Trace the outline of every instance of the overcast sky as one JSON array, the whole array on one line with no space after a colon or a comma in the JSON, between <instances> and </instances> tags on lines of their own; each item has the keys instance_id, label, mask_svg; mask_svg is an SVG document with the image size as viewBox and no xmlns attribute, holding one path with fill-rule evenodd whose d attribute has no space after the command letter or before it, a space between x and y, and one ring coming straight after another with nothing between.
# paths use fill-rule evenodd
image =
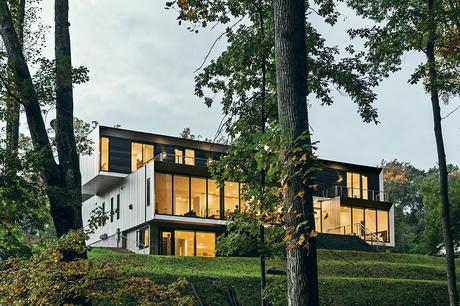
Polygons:
<instances>
[{"instance_id":1,"label":"overcast sky","mask_svg":"<svg viewBox=\"0 0 460 306\"><path fill-rule=\"evenodd\" d=\"M208 109L201 100L194 96L194 71L201 63L211 44L220 33L221 29L205 30L196 35L177 25L175 12L164 10L164 0L80 0L71 2L70 15L73 62L74 66L83 65L90 69L90 82L75 89L75 114L86 121L97 121L102 125L112 126L118 124L123 128L177 136L186 127L190 127L193 133L212 138L222 117L219 105ZM320 158L372 165L376 165L383 159L390 160L395 158L413 163L418 168L429 168L437 163L430 102L420 85L409 85L406 80L421 58L416 53L405 57L404 64L407 68L388 79L378 89L378 99L376 103L381 124L377 125L363 123L356 111L357 107L346 97L336 93L334 106L321 106L313 100L309 113L314 139L320 141L318 151ZM460 165L460 110L442 122L448 162ZM332 30L318 22L321 30L326 36L331 45L345 45L350 43L345 31L349 25L359 26L360 20L348 12L343 15L339 26ZM53 0L44 0L43 18L51 25L53 20ZM215 58L226 45L223 40L212 53ZM441 111L446 114L460 103L456 100ZM53 38L49 37L47 55L53 56Z\"/></svg>"}]
</instances>

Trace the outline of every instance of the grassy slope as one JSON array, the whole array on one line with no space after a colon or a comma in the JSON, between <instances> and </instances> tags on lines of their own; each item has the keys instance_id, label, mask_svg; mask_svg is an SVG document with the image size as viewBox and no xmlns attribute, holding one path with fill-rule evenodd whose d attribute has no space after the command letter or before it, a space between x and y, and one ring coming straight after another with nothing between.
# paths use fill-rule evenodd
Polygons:
<instances>
[{"instance_id":1,"label":"grassy slope","mask_svg":"<svg viewBox=\"0 0 460 306\"><path fill-rule=\"evenodd\" d=\"M319 267L320 297L323 305L447 305L447 286L445 281L444 262L442 258L436 258L419 255L338 251L334 254L325 250L319 250ZM259 290L259 270L257 258L227 258L223 257L215 258L150 256L118 253L105 249L95 249L90 252L90 258L103 258L109 256L118 256L128 259L133 273L146 275L158 282L169 282L181 277L185 277L194 283L199 295L207 305L227 305L223 292L225 288L233 286L242 305L260 305ZM278 298L276 304L284 305L285 276L269 276L269 283L275 288L274 295ZM271 259L268 265L284 269L286 263L280 259Z\"/></svg>"}]
</instances>

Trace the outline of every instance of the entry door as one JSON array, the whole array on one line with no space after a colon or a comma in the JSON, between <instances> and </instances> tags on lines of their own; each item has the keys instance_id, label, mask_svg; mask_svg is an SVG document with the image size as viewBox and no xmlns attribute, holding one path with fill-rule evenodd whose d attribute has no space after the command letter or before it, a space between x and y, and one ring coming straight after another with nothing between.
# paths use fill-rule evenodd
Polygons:
<instances>
[{"instance_id":1,"label":"entry door","mask_svg":"<svg viewBox=\"0 0 460 306\"><path fill-rule=\"evenodd\" d=\"M161 255L173 255L173 249L172 240L173 242L172 232L170 231L162 231L161 234Z\"/></svg>"}]
</instances>

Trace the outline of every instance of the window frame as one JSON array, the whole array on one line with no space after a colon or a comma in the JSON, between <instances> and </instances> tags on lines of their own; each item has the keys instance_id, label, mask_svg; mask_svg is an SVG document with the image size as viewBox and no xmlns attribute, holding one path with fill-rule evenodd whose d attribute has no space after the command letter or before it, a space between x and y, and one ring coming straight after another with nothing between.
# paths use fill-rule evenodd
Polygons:
<instances>
[{"instance_id":1,"label":"window frame","mask_svg":"<svg viewBox=\"0 0 460 306\"><path fill-rule=\"evenodd\" d=\"M155 143L141 141L131 140L130 145L130 167L131 173L133 173L140 169L143 166L150 161L155 159ZM140 167L133 171L133 144L140 144L141 146L142 164ZM147 160L149 161L144 161L144 146L152 146L153 153L152 155L152 159Z\"/></svg>"}]
</instances>

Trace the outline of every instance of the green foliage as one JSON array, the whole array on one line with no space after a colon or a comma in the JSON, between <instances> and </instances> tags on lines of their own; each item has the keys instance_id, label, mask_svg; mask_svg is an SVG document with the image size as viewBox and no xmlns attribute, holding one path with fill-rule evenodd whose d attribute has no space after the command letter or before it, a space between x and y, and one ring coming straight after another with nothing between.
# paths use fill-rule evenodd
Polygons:
<instances>
[{"instance_id":1,"label":"green foliage","mask_svg":"<svg viewBox=\"0 0 460 306\"><path fill-rule=\"evenodd\" d=\"M187 284L183 278L168 285L159 285L145 277L131 275L126 269L127 261L118 259L110 260L105 259L79 260L68 262L63 260L65 252L72 252L83 253L87 251L84 242L85 235L75 231L71 231L59 239L46 242L41 248L28 259L11 258L1 263L0 278L0 304L5 305L64 305L76 297L80 299L81 304L90 301L102 305L193 305L193 298L181 293Z\"/></svg>"},{"instance_id":2,"label":"green foliage","mask_svg":"<svg viewBox=\"0 0 460 306\"><path fill-rule=\"evenodd\" d=\"M39 176L36 173L33 162L34 157L31 153L22 154L17 157L12 155L6 150L0 148L0 213L2 217L0 219L0 258L6 258L10 256L27 256L30 252L29 240L40 232L46 229L46 225L50 221L48 212L46 196L44 192L43 183Z\"/></svg>"},{"instance_id":3,"label":"green foliage","mask_svg":"<svg viewBox=\"0 0 460 306\"><path fill-rule=\"evenodd\" d=\"M256 215L255 212L246 211L241 213L237 213L228 225L226 233L227 234L221 235L217 238L217 254L220 256L245 256L247 257L264 255L264 256L269 258L275 256L284 256L285 253L284 232L283 228L278 226L266 226L264 230L265 243L261 246L260 239L260 224Z\"/></svg>"},{"instance_id":4,"label":"green foliage","mask_svg":"<svg viewBox=\"0 0 460 306\"><path fill-rule=\"evenodd\" d=\"M423 229L421 233L420 250L423 253L432 253L437 254L443 246L443 241L440 210L439 183L439 175L437 167L429 170L425 179L420 184L419 189L423 200L425 212L423 218ZM460 172L458 167L449 166L449 184L450 216L451 228L454 244L460 245Z\"/></svg>"},{"instance_id":5,"label":"green foliage","mask_svg":"<svg viewBox=\"0 0 460 306\"><path fill-rule=\"evenodd\" d=\"M352 38L358 37L364 39L367 50L366 58L369 64L368 68L374 76L385 77L401 68L402 58L407 53L412 51L426 53L429 39L434 37L435 59L436 80L430 80L428 74L428 65L427 61L420 63L409 79L410 84L422 83L427 93L431 92L431 84L435 86L446 103L449 99L459 94L460 86L460 80L458 76L458 69L460 62L459 50L460 44L459 36L460 30L458 3L450 1L435 0L432 11L428 6L427 1L405 0L394 1L390 0L348 0L347 2L360 16L373 20L376 24L368 28L348 30Z\"/></svg>"},{"instance_id":6,"label":"green foliage","mask_svg":"<svg viewBox=\"0 0 460 306\"><path fill-rule=\"evenodd\" d=\"M439 188L439 176L438 169L434 168L427 171L420 170L411 165L410 163L395 160L388 162L383 161L382 165L385 169L384 179L385 191L388 192L390 199L395 205L395 238L396 244L395 251L401 252L438 254L442 247L443 243L441 228ZM449 182L450 216L454 243L458 245L460 241L460 173L458 167L449 165Z\"/></svg>"}]
</instances>

